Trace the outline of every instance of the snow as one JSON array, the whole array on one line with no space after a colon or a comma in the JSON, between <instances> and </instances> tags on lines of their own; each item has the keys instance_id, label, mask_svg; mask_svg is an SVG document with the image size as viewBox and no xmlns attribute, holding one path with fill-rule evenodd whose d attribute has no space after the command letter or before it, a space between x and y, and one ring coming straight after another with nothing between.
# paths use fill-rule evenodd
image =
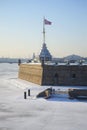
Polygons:
<instances>
[{"instance_id":1,"label":"snow","mask_svg":"<svg viewBox=\"0 0 87 130\"><path fill-rule=\"evenodd\" d=\"M18 65L16 64L9 64L1 63L0 66L0 130L86 130L87 125L86 120L87 122L87 101L85 100L75 100L77 99L71 100L69 99L67 94L60 94L56 95L51 98L47 100L42 98L36 98L36 95L41 91L47 88L47 87L51 87L53 86L41 86L19 79L18 78ZM24 94L25 90L27 93L28 89L32 90L31 91L31 95L29 98L27 95L27 99L24 99ZM71 87L69 86L64 87L58 86L53 87L58 90L60 89L64 91Z\"/></svg>"}]
</instances>

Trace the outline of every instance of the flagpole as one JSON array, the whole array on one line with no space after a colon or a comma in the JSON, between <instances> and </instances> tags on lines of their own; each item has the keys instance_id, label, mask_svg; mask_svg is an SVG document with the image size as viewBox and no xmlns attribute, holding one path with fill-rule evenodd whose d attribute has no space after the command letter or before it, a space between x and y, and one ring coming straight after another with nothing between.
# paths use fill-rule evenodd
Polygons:
<instances>
[{"instance_id":1,"label":"flagpole","mask_svg":"<svg viewBox=\"0 0 87 130\"><path fill-rule=\"evenodd\" d=\"M44 23L45 18L44 16L43 21L43 43L45 43L45 21Z\"/></svg>"}]
</instances>

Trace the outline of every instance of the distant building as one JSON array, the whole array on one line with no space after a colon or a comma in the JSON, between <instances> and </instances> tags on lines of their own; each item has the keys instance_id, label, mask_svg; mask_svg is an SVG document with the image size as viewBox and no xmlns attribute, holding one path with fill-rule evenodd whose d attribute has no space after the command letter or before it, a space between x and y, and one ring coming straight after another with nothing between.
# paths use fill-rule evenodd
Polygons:
<instances>
[{"instance_id":1,"label":"distant building","mask_svg":"<svg viewBox=\"0 0 87 130\"><path fill-rule=\"evenodd\" d=\"M66 57L64 57L64 62L68 62L72 63L79 62L83 60L83 57L76 55L72 54L74 55L70 55Z\"/></svg>"}]
</instances>

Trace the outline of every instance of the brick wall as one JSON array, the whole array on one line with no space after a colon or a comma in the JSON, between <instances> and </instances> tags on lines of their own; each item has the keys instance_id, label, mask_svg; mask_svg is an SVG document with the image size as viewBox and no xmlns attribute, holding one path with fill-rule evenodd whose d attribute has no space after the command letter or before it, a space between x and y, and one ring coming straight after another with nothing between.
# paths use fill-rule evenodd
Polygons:
<instances>
[{"instance_id":1,"label":"brick wall","mask_svg":"<svg viewBox=\"0 0 87 130\"><path fill-rule=\"evenodd\" d=\"M75 65L77 66L73 65L67 66L68 65L63 66L65 65L57 66L52 66L48 65L50 66L44 66L44 73L43 77L44 76L43 80L43 84L50 85L73 85L80 86L78 85L83 86L87 86L87 66L83 66Z\"/></svg>"},{"instance_id":2,"label":"brick wall","mask_svg":"<svg viewBox=\"0 0 87 130\"><path fill-rule=\"evenodd\" d=\"M36 65L38 64L21 64L19 68L19 75L18 77L20 78L28 81L31 82L41 85L66 85L66 86L70 85L73 86L71 85L80 86L87 86L87 66L83 65L85 66L73 65L62 65L58 66L54 65L55 66L51 65L44 65L43 68L40 64Z\"/></svg>"},{"instance_id":3,"label":"brick wall","mask_svg":"<svg viewBox=\"0 0 87 130\"><path fill-rule=\"evenodd\" d=\"M42 74L43 70L41 65L29 64L21 64L19 67L19 71L18 76L20 79L27 80L27 81L41 85L42 81Z\"/></svg>"}]
</instances>

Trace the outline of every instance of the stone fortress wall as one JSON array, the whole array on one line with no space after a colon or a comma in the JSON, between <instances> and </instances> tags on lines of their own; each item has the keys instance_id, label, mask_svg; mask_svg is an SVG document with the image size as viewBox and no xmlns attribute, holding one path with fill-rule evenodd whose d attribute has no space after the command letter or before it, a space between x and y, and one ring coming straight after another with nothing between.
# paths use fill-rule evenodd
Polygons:
<instances>
[{"instance_id":1,"label":"stone fortress wall","mask_svg":"<svg viewBox=\"0 0 87 130\"><path fill-rule=\"evenodd\" d=\"M27 81L41 85L50 85L55 86L53 85L57 86L59 85L63 86L61 85L68 86L87 86L87 65L43 65L43 66L40 64L21 64L19 67L19 75L18 77L24 80L28 80Z\"/></svg>"},{"instance_id":2,"label":"stone fortress wall","mask_svg":"<svg viewBox=\"0 0 87 130\"><path fill-rule=\"evenodd\" d=\"M41 65L33 64L20 64L19 69L18 77L21 79L31 82L37 84L41 85L42 81L42 78L43 70Z\"/></svg>"}]
</instances>

